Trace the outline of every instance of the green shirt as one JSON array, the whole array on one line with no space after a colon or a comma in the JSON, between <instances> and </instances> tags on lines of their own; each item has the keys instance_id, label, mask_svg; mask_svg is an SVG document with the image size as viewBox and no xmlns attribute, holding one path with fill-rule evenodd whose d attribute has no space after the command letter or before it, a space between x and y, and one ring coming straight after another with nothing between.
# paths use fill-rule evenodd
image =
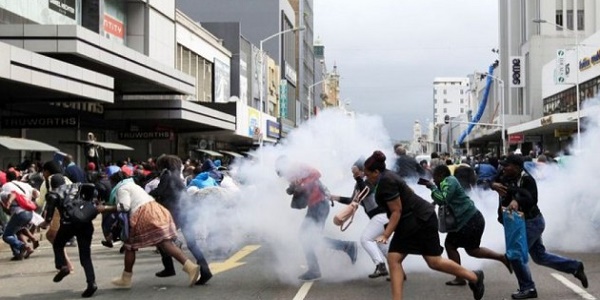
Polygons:
<instances>
[{"instance_id":1,"label":"green shirt","mask_svg":"<svg viewBox=\"0 0 600 300\"><path fill-rule=\"evenodd\" d=\"M440 184L440 188L434 185L431 189L432 193L431 196L435 204L441 205L446 203L451 207L454 212L459 230L475 215L477 211L478 211L470 197L467 195L457 179L453 176L447 176Z\"/></svg>"}]
</instances>

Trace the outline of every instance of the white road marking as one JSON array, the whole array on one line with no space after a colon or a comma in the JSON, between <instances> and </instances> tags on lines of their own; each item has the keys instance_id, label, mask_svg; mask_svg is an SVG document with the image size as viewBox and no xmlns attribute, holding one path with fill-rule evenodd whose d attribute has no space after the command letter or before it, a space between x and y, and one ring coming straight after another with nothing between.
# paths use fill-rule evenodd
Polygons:
<instances>
[{"instance_id":1,"label":"white road marking","mask_svg":"<svg viewBox=\"0 0 600 300\"><path fill-rule=\"evenodd\" d=\"M305 282L301 287L293 299L294 300L304 300L309 291L313 284L313 281L309 281L311 282Z\"/></svg>"},{"instance_id":2,"label":"white road marking","mask_svg":"<svg viewBox=\"0 0 600 300\"><path fill-rule=\"evenodd\" d=\"M559 281L572 290L584 299L589 300L595 300L598 298L596 298L592 295L586 292L586 291L563 276L559 274L555 273L551 273L552 276Z\"/></svg>"}]
</instances>

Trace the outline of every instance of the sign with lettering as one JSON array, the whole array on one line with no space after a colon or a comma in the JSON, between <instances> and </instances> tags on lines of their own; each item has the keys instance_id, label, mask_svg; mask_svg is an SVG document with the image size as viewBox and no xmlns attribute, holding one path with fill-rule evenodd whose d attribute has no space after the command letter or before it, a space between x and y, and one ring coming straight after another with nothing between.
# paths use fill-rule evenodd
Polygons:
<instances>
[{"instance_id":1,"label":"sign with lettering","mask_svg":"<svg viewBox=\"0 0 600 300\"><path fill-rule=\"evenodd\" d=\"M525 61L523 56L510 56L511 73L511 77L509 81L510 83L510 87L516 88L520 88L525 87Z\"/></svg>"},{"instance_id":2,"label":"sign with lettering","mask_svg":"<svg viewBox=\"0 0 600 300\"><path fill-rule=\"evenodd\" d=\"M172 133L168 131L131 131L129 132L119 132L118 135L119 139L124 140L138 140L159 139L169 139L172 137Z\"/></svg>"},{"instance_id":3,"label":"sign with lettering","mask_svg":"<svg viewBox=\"0 0 600 300\"><path fill-rule=\"evenodd\" d=\"M556 51L556 55L555 80L555 84L562 84L566 83L566 79L570 70L568 69L570 68L566 58L566 50L564 49L559 49Z\"/></svg>"},{"instance_id":4,"label":"sign with lettering","mask_svg":"<svg viewBox=\"0 0 600 300\"><path fill-rule=\"evenodd\" d=\"M68 17L75 20L76 18L76 0L49 0L48 4L50 9Z\"/></svg>"},{"instance_id":5,"label":"sign with lettering","mask_svg":"<svg viewBox=\"0 0 600 300\"><path fill-rule=\"evenodd\" d=\"M296 86L297 82L297 73L293 66L287 62L284 61L285 73L285 77L292 85Z\"/></svg>"},{"instance_id":6,"label":"sign with lettering","mask_svg":"<svg viewBox=\"0 0 600 300\"><path fill-rule=\"evenodd\" d=\"M17 117L2 117L1 122L1 128L16 128L20 129L25 128L71 128L79 126L79 120L77 116L19 116Z\"/></svg>"},{"instance_id":7,"label":"sign with lettering","mask_svg":"<svg viewBox=\"0 0 600 300\"><path fill-rule=\"evenodd\" d=\"M509 144L516 144L523 143L524 141L524 134L511 134L508 136L508 140Z\"/></svg>"},{"instance_id":8,"label":"sign with lettering","mask_svg":"<svg viewBox=\"0 0 600 300\"><path fill-rule=\"evenodd\" d=\"M280 127L279 123L269 120L267 120L267 131L266 135L271 138L278 139L280 138Z\"/></svg>"},{"instance_id":9,"label":"sign with lettering","mask_svg":"<svg viewBox=\"0 0 600 300\"><path fill-rule=\"evenodd\" d=\"M122 22L115 18L107 14L104 14L103 26L105 34L105 35L109 35L107 37L113 36L121 40L123 40L123 39L125 35L125 30L123 22Z\"/></svg>"}]
</instances>

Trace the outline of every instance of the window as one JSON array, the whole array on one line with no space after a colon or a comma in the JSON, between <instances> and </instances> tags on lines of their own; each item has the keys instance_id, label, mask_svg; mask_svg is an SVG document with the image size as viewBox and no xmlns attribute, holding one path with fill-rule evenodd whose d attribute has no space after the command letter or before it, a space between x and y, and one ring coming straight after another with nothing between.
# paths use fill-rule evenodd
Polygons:
<instances>
[{"instance_id":1,"label":"window","mask_svg":"<svg viewBox=\"0 0 600 300\"><path fill-rule=\"evenodd\" d=\"M462 95L464 94L464 90L461 89L460 92L461 96Z\"/></svg>"},{"instance_id":2,"label":"window","mask_svg":"<svg viewBox=\"0 0 600 300\"><path fill-rule=\"evenodd\" d=\"M563 30L562 26L564 26L563 19L563 13L562 9L558 9L560 10L556 10L555 21L556 24L561 26L556 26L556 30L558 31L562 31Z\"/></svg>"},{"instance_id":3,"label":"window","mask_svg":"<svg viewBox=\"0 0 600 300\"><path fill-rule=\"evenodd\" d=\"M460 108L460 112L461 114L464 113L464 108Z\"/></svg>"},{"instance_id":4,"label":"window","mask_svg":"<svg viewBox=\"0 0 600 300\"><path fill-rule=\"evenodd\" d=\"M444 114L447 113L447 108L444 108L443 111Z\"/></svg>"},{"instance_id":5,"label":"window","mask_svg":"<svg viewBox=\"0 0 600 300\"><path fill-rule=\"evenodd\" d=\"M566 15L567 23L566 21L567 29L569 30L573 30L573 20L574 22L573 15L573 10L567 10L567 17Z\"/></svg>"},{"instance_id":6,"label":"window","mask_svg":"<svg viewBox=\"0 0 600 300\"><path fill-rule=\"evenodd\" d=\"M584 10L578 10L577 13L577 23L578 21L577 30L579 31L583 31L584 29Z\"/></svg>"},{"instance_id":7,"label":"window","mask_svg":"<svg viewBox=\"0 0 600 300\"><path fill-rule=\"evenodd\" d=\"M445 95L447 94L447 90L445 88L443 91L444 96Z\"/></svg>"},{"instance_id":8,"label":"window","mask_svg":"<svg viewBox=\"0 0 600 300\"><path fill-rule=\"evenodd\" d=\"M437 114L438 109L436 108L434 108L434 114Z\"/></svg>"},{"instance_id":9,"label":"window","mask_svg":"<svg viewBox=\"0 0 600 300\"><path fill-rule=\"evenodd\" d=\"M460 100L460 104L464 104L464 98L461 98Z\"/></svg>"},{"instance_id":10,"label":"window","mask_svg":"<svg viewBox=\"0 0 600 300\"><path fill-rule=\"evenodd\" d=\"M434 89L434 95L437 95L437 91L438 90Z\"/></svg>"}]
</instances>

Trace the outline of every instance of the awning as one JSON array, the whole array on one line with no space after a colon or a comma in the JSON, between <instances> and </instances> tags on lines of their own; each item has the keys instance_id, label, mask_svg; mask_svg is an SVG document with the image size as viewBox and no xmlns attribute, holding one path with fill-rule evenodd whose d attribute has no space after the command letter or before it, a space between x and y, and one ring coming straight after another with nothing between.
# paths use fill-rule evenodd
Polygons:
<instances>
[{"instance_id":1,"label":"awning","mask_svg":"<svg viewBox=\"0 0 600 300\"><path fill-rule=\"evenodd\" d=\"M220 157L224 156L222 154L215 151L202 149L196 149L196 151L202 152L210 155L214 157Z\"/></svg>"},{"instance_id":2,"label":"awning","mask_svg":"<svg viewBox=\"0 0 600 300\"><path fill-rule=\"evenodd\" d=\"M68 141L66 142L62 141L58 143L72 144L93 145L95 145L101 148L108 150L117 150L130 151L134 150L134 149L128 146L116 143L109 142L87 141L79 140L81 141Z\"/></svg>"},{"instance_id":3,"label":"awning","mask_svg":"<svg viewBox=\"0 0 600 300\"><path fill-rule=\"evenodd\" d=\"M59 151L59 149L45 143L34 140L4 136L0 136L0 145L10 150L36 151L44 151L55 152Z\"/></svg>"},{"instance_id":4,"label":"awning","mask_svg":"<svg viewBox=\"0 0 600 300\"><path fill-rule=\"evenodd\" d=\"M244 156L236 152L230 151L219 150L221 151L218 151L232 156L236 158L244 157Z\"/></svg>"}]
</instances>

